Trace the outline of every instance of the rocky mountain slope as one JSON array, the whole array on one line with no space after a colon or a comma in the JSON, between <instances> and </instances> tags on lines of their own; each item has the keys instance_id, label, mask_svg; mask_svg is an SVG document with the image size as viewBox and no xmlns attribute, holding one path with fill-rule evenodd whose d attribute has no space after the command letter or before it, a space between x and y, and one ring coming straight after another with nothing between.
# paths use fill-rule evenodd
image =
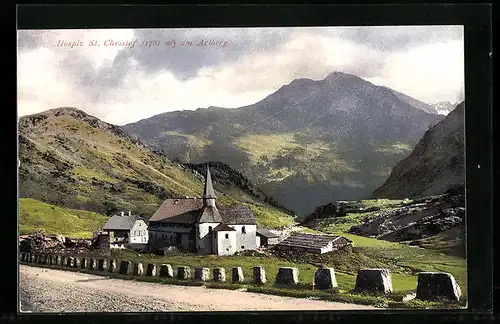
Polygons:
<instances>
[{"instance_id":1,"label":"rocky mountain slope","mask_svg":"<svg viewBox=\"0 0 500 324\"><path fill-rule=\"evenodd\" d=\"M453 187L465 184L464 108L464 102L462 102L449 114L443 120L427 131L409 156L397 163L386 182L374 191L373 196L377 198L404 198L423 197L442 193Z\"/></svg>"},{"instance_id":2,"label":"rocky mountain slope","mask_svg":"<svg viewBox=\"0 0 500 324\"><path fill-rule=\"evenodd\" d=\"M459 103L457 102L453 102L453 103L449 101L442 101L434 104L432 106L438 113L446 115L450 112L454 110Z\"/></svg>"},{"instance_id":3,"label":"rocky mountain slope","mask_svg":"<svg viewBox=\"0 0 500 324\"><path fill-rule=\"evenodd\" d=\"M381 212L374 217L367 219L361 224L351 228L348 233L396 242L407 242L411 245L424 246L430 245L439 249L451 249L453 253L465 256L465 250L464 240L465 234L465 188L461 186L448 190L445 194L418 199L403 205Z\"/></svg>"},{"instance_id":4,"label":"rocky mountain slope","mask_svg":"<svg viewBox=\"0 0 500 324\"><path fill-rule=\"evenodd\" d=\"M346 200L366 198L386 180L392 167L408 154L430 125L442 120L442 116L429 113L409 103L409 97L395 92L385 87L377 86L356 76L335 71L322 80L296 79L256 104L234 109L214 107L192 111L178 111L161 114L123 127L128 133L164 152L171 158L176 158L185 163L200 163L207 160L221 161L247 175L262 191L276 199L279 203L301 215L305 215L313 211L315 207L340 199Z\"/></svg>"},{"instance_id":5,"label":"rocky mountain slope","mask_svg":"<svg viewBox=\"0 0 500 324\"><path fill-rule=\"evenodd\" d=\"M21 198L31 198L58 206L91 211L109 215L117 211L130 210L135 213L149 217L159 206L164 199L171 197L200 196L203 190L203 176L184 166L174 163L158 152L154 152L125 133L120 127L106 123L75 108L58 108L33 115L21 117L19 121L19 194ZM255 212L259 222L270 225L285 225L294 221L285 212L265 202L266 196L256 197L248 194L248 188L240 187L236 183L229 188L227 194L225 185L217 187L220 202L229 203L239 201L237 197L247 196L245 202Z\"/></svg>"}]
</instances>

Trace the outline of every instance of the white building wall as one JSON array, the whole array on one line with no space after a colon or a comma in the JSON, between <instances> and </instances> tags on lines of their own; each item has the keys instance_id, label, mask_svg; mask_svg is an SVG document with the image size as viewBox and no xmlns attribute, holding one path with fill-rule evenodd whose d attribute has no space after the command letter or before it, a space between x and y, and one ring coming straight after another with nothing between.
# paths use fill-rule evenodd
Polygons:
<instances>
[{"instance_id":1,"label":"white building wall","mask_svg":"<svg viewBox=\"0 0 500 324\"><path fill-rule=\"evenodd\" d=\"M228 225L236 230L235 236L236 236L236 252L247 250L256 250L258 247L256 237L257 237L256 232L256 225ZM245 233L243 233L243 228L245 228Z\"/></svg>"},{"instance_id":2,"label":"white building wall","mask_svg":"<svg viewBox=\"0 0 500 324\"><path fill-rule=\"evenodd\" d=\"M132 243L148 243L149 236L148 231L148 227L146 223L142 220L139 220L134 223L134 225L130 231L129 238L129 242Z\"/></svg>"},{"instance_id":3,"label":"white building wall","mask_svg":"<svg viewBox=\"0 0 500 324\"><path fill-rule=\"evenodd\" d=\"M209 234L209 229L211 226L212 230L220 223L200 223L202 224L198 224L197 228L196 239L197 240L196 245L197 249L199 253L207 254L212 252L212 248L213 244L211 237Z\"/></svg>"},{"instance_id":4,"label":"white building wall","mask_svg":"<svg viewBox=\"0 0 500 324\"><path fill-rule=\"evenodd\" d=\"M215 232L217 237L216 242L217 251L216 251L218 255L233 255L236 251L237 253L236 246L236 232L234 231L217 231L219 232ZM227 234L227 239L226 237Z\"/></svg>"}]
</instances>

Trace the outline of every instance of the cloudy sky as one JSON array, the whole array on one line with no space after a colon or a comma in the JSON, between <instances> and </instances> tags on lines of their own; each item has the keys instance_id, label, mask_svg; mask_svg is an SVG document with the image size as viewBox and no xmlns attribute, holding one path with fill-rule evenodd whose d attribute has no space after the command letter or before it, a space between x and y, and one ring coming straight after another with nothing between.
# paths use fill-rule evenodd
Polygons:
<instances>
[{"instance_id":1,"label":"cloudy sky","mask_svg":"<svg viewBox=\"0 0 500 324\"><path fill-rule=\"evenodd\" d=\"M203 108L213 106L232 108L255 103L296 78L322 79L335 70L354 74L376 84L391 87L426 103L463 100L464 68L463 27L459 26L413 26L409 27L331 27L309 28L140 29L72 30L18 30L18 116L27 115L58 107L76 107L113 124L122 125L168 111ZM213 43L199 45L202 39ZM89 46L94 40L99 46Z\"/></svg>"}]
</instances>

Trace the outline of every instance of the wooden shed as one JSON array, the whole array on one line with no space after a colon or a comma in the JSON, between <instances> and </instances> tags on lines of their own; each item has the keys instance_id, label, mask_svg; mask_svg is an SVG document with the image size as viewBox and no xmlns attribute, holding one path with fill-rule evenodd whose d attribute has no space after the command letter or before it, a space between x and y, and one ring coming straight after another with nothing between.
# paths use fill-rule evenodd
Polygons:
<instances>
[{"instance_id":1,"label":"wooden shed","mask_svg":"<svg viewBox=\"0 0 500 324\"><path fill-rule=\"evenodd\" d=\"M256 236L260 238L260 246L265 247L277 244L279 241L279 236L270 231L266 229L257 228L256 232Z\"/></svg>"}]
</instances>

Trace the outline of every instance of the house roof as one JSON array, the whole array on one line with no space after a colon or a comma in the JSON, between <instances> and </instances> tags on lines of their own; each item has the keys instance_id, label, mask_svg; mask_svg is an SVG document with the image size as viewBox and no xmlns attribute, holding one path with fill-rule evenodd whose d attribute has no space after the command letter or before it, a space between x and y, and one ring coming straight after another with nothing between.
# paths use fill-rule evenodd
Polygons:
<instances>
[{"instance_id":1,"label":"house roof","mask_svg":"<svg viewBox=\"0 0 500 324\"><path fill-rule=\"evenodd\" d=\"M203 199L185 198L180 198L178 199L166 199L149 220L149 222L158 222L177 223L192 224L196 223L200 216L204 216L204 214L211 219L217 216L212 208L203 206ZM215 218L215 222L221 222L227 224L255 225L256 223L255 215L247 206L235 204L236 205L217 205L217 209L221 219ZM204 217L199 219L205 221Z\"/></svg>"},{"instance_id":2,"label":"house roof","mask_svg":"<svg viewBox=\"0 0 500 324\"><path fill-rule=\"evenodd\" d=\"M213 231L217 232L220 231L220 232L225 231L236 231L235 229L228 226L229 225L223 224L222 223L220 224L213 229Z\"/></svg>"},{"instance_id":3,"label":"house roof","mask_svg":"<svg viewBox=\"0 0 500 324\"><path fill-rule=\"evenodd\" d=\"M284 246L302 248L320 249L339 238L341 236L325 235L320 235L301 233L294 233L286 239L277 244L280 246Z\"/></svg>"},{"instance_id":4,"label":"house roof","mask_svg":"<svg viewBox=\"0 0 500 324\"><path fill-rule=\"evenodd\" d=\"M207 162L207 170L205 179L204 194L203 198L216 198L215 193L212 182L209 168L209 164Z\"/></svg>"},{"instance_id":5,"label":"house roof","mask_svg":"<svg viewBox=\"0 0 500 324\"><path fill-rule=\"evenodd\" d=\"M278 235L266 229L258 228L256 231L257 234L263 236L267 238L275 238L279 237Z\"/></svg>"},{"instance_id":6,"label":"house roof","mask_svg":"<svg viewBox=\"0 0 500 324\"><path fill-rule=\"evenodd\" d=\"M140 217L141 216L135 215L130 215L132 216L126 215L123 216L119 215L114 215L109 219L103 227L102 229L105 230L130 230L134 225L136 221L141 220L145 220Z\"/></svg>"},{"instance_id":7,"label":"house roof","mask_svg":"<svg viewBox=\"0 0 500 324\"><path fill-rule=\"evenodd\" d=\"M227 224L256 225L256 219L255 215L250 208L244 205L235 204L233 205L220 205L217 207L222 217L223 223Z\"/></svg>"},{"instance_id":8,"label":"house roof","mask_svg":"<svg viewBox=\"0 0 500 324\"><path fill-rule=\"evenodd\" d=\"M203 208L203 199L183 198L177 199L166 199L158 209L149 220L151 222L188 223L186 224L195 223L199 215L200 209Z\"/></svg>"}]
</instances>

